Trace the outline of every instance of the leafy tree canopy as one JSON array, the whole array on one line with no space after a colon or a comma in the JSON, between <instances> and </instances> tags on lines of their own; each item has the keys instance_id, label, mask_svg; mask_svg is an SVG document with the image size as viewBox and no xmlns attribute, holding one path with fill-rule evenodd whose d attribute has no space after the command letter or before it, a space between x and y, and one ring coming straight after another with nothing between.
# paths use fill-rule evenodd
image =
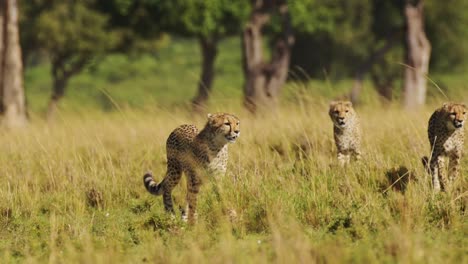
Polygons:
<instances>
[{"instance_id":1,"label":"leafy tree canopy","mask_svg":"<svg viewBox=\"0 0 468 264\"><path fill-rule=\"evenodd\" d=\"M148 4L159 8L161 13L164 14L161 18L161 22L165 30L178 34L186 36L223 36L235 34L241 31L242 27L250 12L250 4L248 0L239 0L235 1L225 0L146 0Z\"/></svg>"},{"instance_id":2,"label":"leafy tree canopy","mask_svg":"<svg viewBox=\"0 0 468 264\"><path fill-rule=\"evenodd\" d=\"M84 54L88 55L101 53L111 48L117 43L117 37L108 31L107 18L106 16L90 8L83 2L77 1L74 5L70 5L65 2L57 3L51 8L41 13L38 17L36 27L38 40L42 47L55 54L61 54L65 55L75 53Z\"/></svg>"}]
</instances>

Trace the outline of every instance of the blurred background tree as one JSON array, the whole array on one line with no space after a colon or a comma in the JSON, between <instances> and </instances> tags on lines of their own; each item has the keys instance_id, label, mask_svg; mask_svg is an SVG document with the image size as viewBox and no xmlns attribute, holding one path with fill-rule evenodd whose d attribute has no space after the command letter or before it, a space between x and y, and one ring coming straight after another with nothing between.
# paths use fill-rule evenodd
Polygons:
<instances>
[{"instance_id":1,"label":"blurred background tree","mask_svg":"<svg viewBox=\"0 0 468 264\"><path fill-rule=\"evenodd\" d=\"M93 60L115 47L117 43L116 35L112 33L107 16L93 9L94 0L76 1L60 1L38 0L36 1L24 1L22 5L26 6L25 15L28 19L26 22L29 26L26 39L32 40L35 45L34 48L44 50L50 58L53 81L52 93L49 104L47 116L52 118L56 110L58 102L64 95L69 79L83 70L85 66Z\"/></svg>"},{"instance_id":2,"label":"blurred background tree","mask_svg":"<svg viewBox=\"0 0 468 264\"><path fill-rule=\"evenodd\" d=\"M427 81L426 79L429 69L429 65L431 54L431 45L426 35L425 26L424 0L406 0L405 3L404 12L406 23L406 49L404 80L404 104L406 108L411 109L420 107L424 105L426 100L426 85Z\"/></svg>"},{"instance_id":3,"label":"blurred background tree","mask_svg":"<svg viewBox=\"0 0 468 264\"><path fill-rule=\"evenodd\" d=\"M93 6L100 12L104 13L108 19L108 31L110 28L116 37L117 44L112 47L111 52L118 52L126 54L138 55L146 53L154 53L159 49L164 41L165 37L162 23L167 15L158 3L154 0L145 0L141 1L127 0L110 0L106 1L96 1Z\"/></svg>"},{"instance_id":4,"label":"blurred background tree","mask_svg":"<svg viewBox=\"0 0 468 264\"><path fill-rule=\"evenodd\" d=\"M250 8L248 0L239 0L235 1L223 0L148 0L151 5L159 8L161 24L164 30L178 36L197 38L199 44L201 57L201 70L198 84L197 95L191 100L195 111L203 111L207 101L211 92L215 75L215 62L218 52L218 46L220 41L227 37L236 35L241 33L243 25L247 18Z\"/></svg>"},{"instance_id":5,"label":"blurred background tree","mask_svg":"<svg viewBox=\"0 0 468 264\"><path fill-rule=\"evenodd\" d=\"M306 68L317 61L308 59L321 52L315 45L294 46L297 34L308 35L319 34L319 32L330 32L334 29L335 19L338 14L338 7L329 1L320 0L287 1L251 0L252 9L250 18L244 29L242 37L243 53L244 87L244 104L250 112L256 112L258 107L270 110L275 108L276 102L290 70L291 60L294 66L300 60ZM270 48L268 52L264 51L264 42L268 42ZM264 54L269 54L269 60L264 59Z\"/></svg>"},{"instance_id":6,"label":"blurred background tree","mask_svg":"<svg viewBox=\"0 0 468 264\"><path fill-rule=\"evenodd\" d=\"M369 80L377 93L387 103L396 98L404 99L404 73L408 68L407 58L409 47L406 42L407 22L405 7L407 3L413 4L420 1L392 0L306 0L298 1L242 0L236 1L216 0L140 0L79 1L37 0L20 0L20 36L24 65L31 68L43 65L50 65L53 87L48 109L49 116L52 116L72 77L86 70L95 71L106 57L119 53L128 58L147 57L155 58L155 75L159 70L160 58L169 61L194 61L190 69L200 71L195 94L191 101L195 111L204 110L213 85L215 74L238 67L238 73L244 75L244 90L240 86L243 77L237 76L239 89L239 94L243 94L245 104L253 113L257 103L274 106L288 75L289 81L327 80L331 82L354 79L354 83L343 96L348 96L353 102L359 102L364 81ZM435 0L424 0L424 31L431 44L431 50L428 75L454 73L467 66L464 59L468 49L468 17L462 12L468 8L467 1L449 0L443 3ZM234 51L231 43L225 53L234 59L230 61L233 65L216 65L222 39L238 40L241 45ZM159 56L170 47L179 47L178 43L184 43L184 58ZM199 53L189 47L195 41L199 45ZM200 61L189 57L193 54L200 55ZM173 89L193 91L189 88L168 87ZM125 75L137 78L137 73ZM161 94L154 94L158 99Z\"/></svg>"},{"instance_id":7,"label":"blurred background tree","mask_svg":"<svg viewBox=\"0 0 468 264\"><path fill-rule=\"evenodd\" d=\"M262 110L270 110L275 108L277 97L286 80L291 54L291 49L294 43L294 35L292 29L290 12L287 1L261 0L251 1L252 7L251 15L242 35L242 53L244 76L244 104L250 112L256 113L258 108L263 108ZM278 18L278 28L271 40L271 54L269 62L265 62L263 54L263 32L265 27L275 19L275 14Z\"/></svg>"},{"instance_id":8,"label":"blurred background tree","mask_svg":"<svg viewBox=\"0 0 468 264\"><path fill-rule=\"evenodd\" d=\"M338 0L331 0L325 4L332 7L330 27L310 32L298 31L292 58L293 79L326 78L337 80L347 78L354 75L355 82L351 90L350 99L356 103L359 99L363 81L369 73L374 87L380 96L387 102L393 99L396 81L402 80L405 69L406 55L405 33L406 29L405 6L405 0L352 0L348 1ZM432 46L430 66L431 71L441 73L463 67L464 61L459 59L468 51L468 35L467 28L468 18L462 10L466 10L468 2L451 1L447 3L433 0L425 0L424 23L428 39ZM321 52L306 52L311 47L314 47Z\"/></svg>"},{"instance_id":9,"label":"blurred background tree","mask_svg":"<svg viewBox=\"0 0 468 264\"><path fill-rule=\"evenodd\" d=\"M23 70L19 31L18 12L18 4L16 0L8 0L4 1L0 1L0 99L0 109L3 116L2 124L7 127L23 127L27 122L27 116L23 82Z\"/></svg>"}]
</instances>

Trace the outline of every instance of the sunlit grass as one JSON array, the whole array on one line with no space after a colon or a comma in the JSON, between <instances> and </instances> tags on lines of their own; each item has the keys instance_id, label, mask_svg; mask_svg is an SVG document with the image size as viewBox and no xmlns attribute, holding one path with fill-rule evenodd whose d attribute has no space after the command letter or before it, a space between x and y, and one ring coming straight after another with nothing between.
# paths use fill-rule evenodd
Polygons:
<instances>
[{"instance_id":1,"label":"sunlit grass","mask_svg":"<svg viewBox=\"0 0 468 264\"><path fill-rule=\"evenodd\" d=\"M360 104L356 109L361 118L364 135L364 160L343 170L336 165L331 122L327 114L329 101L347 94L352 84L351 80L311 80L306 84L291 82L284 88L279 110L269 115L252 117L242 109L242 74L240 64L240 44L236 38L222 42L216 66L216 78L207 110L235 113L241 120L241 138L231 146L228 173L223 179L205 181L200 194L198 225L190 227L180 221L180 213L174 220L164 212L161 197L151 196L144 188L141 175L151 169L159 181L165 173L165 141L171 130L183 123L192 123L202 128L206 116L191 113L189 101L195 95L199 71L199 51L195 41L178 40L156 54L131 57L112 55L72 79L54 124L45 123L44 116L52 84L48 67L41 65L26 70L25 83L32 124L22 131L0 131L0 180L0 262L102 263L175 262L206 263L268 263L272 262L331 263L341 262L374 263L464 263L468 257L467 187L468 157L463 157L461 174L452 193L432 194L429 176L424 171L419 158L430 153L426 132L428 116L443 102L441 93L429 83L429 106L418 112L403 111L397 102L383 107L369 83L365 82ZM466 76L431 76L452 101L468 102ZM400 185L387 178L388 170L403 167L409 170L411 178L404 193L395 189ZM184 181L174 191L176 206L184 205L185 185ZM231 222L227 212L234 208L238 217ZM400 99L401 91L396 87L395 102ZM406 180L397 174L392 179Z\"/></svg>"},{"instance_id":2,"label":"sunlit grass","mask_svg":"<svg viewBox=\"0 0 468 264\"><path fill-rule=\"evenodd\" d=\"M0 262L102 263L169 262L252 263L283 262L322 263L348 262L461 263L467 260L467 223L466 219L468 158L463 157L461 174L452 193L432 194L429 177L421 166L420 157L429 153L426 131L427 121L436 103L417 113L407 113L394 104L384 108L370 104L356 108L364 130L364 160L343 170L336 165L331 123L327 115L328 99L306 92L300 96L287 96L276 114L255 118L242 111L239 100L222 100L211 105L210 110L233 112L241 119L241 137L230 149L228 175L216 181L207 180L200 193L198 225L191 227L180 221L180 213L174 220L164 212L161 197L151 196L144 188L141 175L150 168L159 181L165 173L165 140L172 129L183 123L192 123L202 128L206 117L193 115L183 107L171 111L155 107L139 110L123 109L107 113L91 110L78 113L61 112L54 124L45 124L41 116L32 116L34 121L27 129L20 131L3 131L0 140L0 177L3 183L0 189ZM386 176L387 170L404 165L414 176L403 193L392 188ZM185 186L184 182L174 190L176 205L184 205ZM231 223L227 209L235 209L238 217Z\"/></svg>"}]
</instances>

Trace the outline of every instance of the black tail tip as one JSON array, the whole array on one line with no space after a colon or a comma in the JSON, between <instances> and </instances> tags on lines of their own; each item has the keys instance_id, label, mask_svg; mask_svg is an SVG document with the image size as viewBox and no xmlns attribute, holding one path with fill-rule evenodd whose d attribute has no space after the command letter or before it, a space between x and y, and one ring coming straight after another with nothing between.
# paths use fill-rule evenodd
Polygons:
<instances>
[{"instance_id":1,"label":"black tail tip","mask_svg":"<svg viewBox=\"0 0 468 264\"><path fill-rule=\"evenodd\" d=\"M153 172L149 171L145 173L143 177L143 179L145 183L153 178L152 173Z\"/></svg>"}]
</instances>

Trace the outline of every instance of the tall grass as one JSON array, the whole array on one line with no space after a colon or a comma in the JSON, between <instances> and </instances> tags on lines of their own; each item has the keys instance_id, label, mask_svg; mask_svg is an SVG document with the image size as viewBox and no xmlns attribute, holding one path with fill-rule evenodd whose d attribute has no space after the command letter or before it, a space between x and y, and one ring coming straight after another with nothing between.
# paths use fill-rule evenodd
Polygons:
<instances>
[{"instance_id":1,"label":"tall grass","mask_svg":"<svg viewBox=\"0 0 468 264\"><path fill-rule=\"evenodd\" d=\"M188 226L180 220L180 213L174 220L164 212L161 197L151 196L143 187L142 174L150 168L159 180L165 173L165 140L172 129L183 123L193 123L200 127L206 122L204 116L193 116L182 108L170 111L153 107L144 111L127 109L110 113L91 112L80 115L64 112L53 125L42 124L39 118L24 131L2 132L0 139L0 177L3 183L0 189L0 262L100 263L173 262L247 263L292 262L315 263L353 262L422 263L462 263L467 261L467 191L468 158L463 157L461 174L452 193L433 194L429 179L419 159L430 152L426 136L426 124L435 104L417 113L404 112L394 105L387 108L365 106L358 108L364 133L364 160L345 169L336 166L335 151L332 136L332 125L327 115L327 98L311 96L312 92L305 92L298 96L289 96L275 115L254 118L241 109L237 100L227 100L212 105L211 109L232 112L240 116L242 136L230 148L230 159L227 175L217 181L206 179L199 196L199 217L197 226ZM413 176L404 193L393 188L386 174L391 168L405 166ZM174 191L176 205L184 205L185 186L183 182ZM227 213L232 208L238 213L232 221Z\"/></svg>"},{"instance_id":2,"label":"tall grass","mask_svg":"<svg viewBox=\"0 0 468 264\"><path fill-rule=\"evenodd\" d=\"M439 106L442 98L436 88L429 88L429 107L418 112L405 112L397 105L382 107L372 89L366 83L358 111L364 131L364 160L345 169L337 167L331 122L327 115L329 101L346 93L351 85L349 80L310 81L307 85L292 82L284 89L279 111L269 116L252 117L241 108L241 76L239 42L231 39L223 42L216 68L217 77L208 109L235 113L241 120L241 138L230 147L230 158L227 176L217 180L206 178L199 197L199 220L196 226L188 226L180 220L180 213L174 219L164 212L161 197L152 196L144 189L142 178L144 172L151 169L159 181L165 173L165 141L171 130L183 123L192 123L202 128L206 117L192 114L187 103L195 93L199 61L198 48L193 41L177 41L156 54L132 58L117 55L109 57L72 79L55 124L47 124L43 121L51 84L48 66L41 65L27 70L25 83L32 124L22 131L0 131L0 181L0 263L6 263L113 263L164 262L257 263L283 262L324 263L348 262L411 263L462 263L468 260L467 184L468 158L463 157L461 174L451 193L433 194L429 179L420 162L421 156L430 154L426 133L427 121L434 108ZM466 77L432 76L453 101L468 101ZM183 181L174 191L176 205L184 206L185 186ZM234 220L228 216L232 208L238 213Z\"/></svg>"}]
</instances>

